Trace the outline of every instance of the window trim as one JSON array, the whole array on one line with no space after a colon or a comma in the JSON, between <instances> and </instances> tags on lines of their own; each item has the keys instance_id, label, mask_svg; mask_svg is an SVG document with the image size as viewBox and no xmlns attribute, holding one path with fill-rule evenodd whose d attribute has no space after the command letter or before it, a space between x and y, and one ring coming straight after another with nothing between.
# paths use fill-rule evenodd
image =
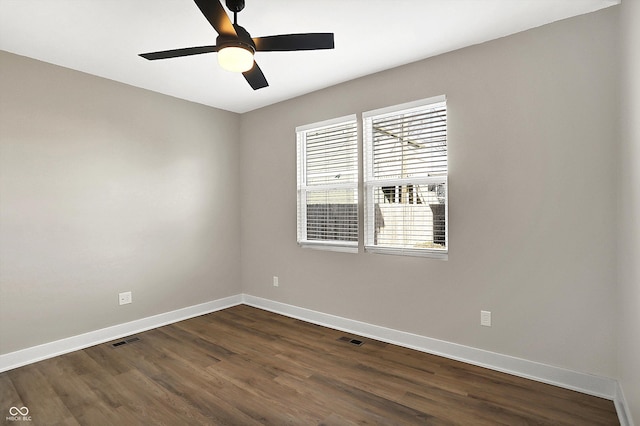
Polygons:
<instances>
[{"instance_id":1,"label":"window trim","mask_svg":"<svg viewBox=\"0 0 640 426\"><path fill-rule=\"evenodd\" d=\"M374 117L378 118L402 112L407 112L433 104L446 103L446 95L440 95L432 97L369 111L362 113L363 151L362 157L364 208L364 246L365 252L380 254L418 256L444 260L448 260L449 244L449 220L448 147L448 137L447 141L447 174L443 176L416 178L406 178L406 184L423 184L431 182L444 182L446 186L445 217L445 249L440 249L397 247L389 247L374 245L371 237L375 231L375 201L373 197L373 189L386 183L396 185L404 181L401 179L374 179L373 174L373 157L369 151L372 149L371 132L367 127L367 122Z\"/></svg>"},{"instance_id":2,"label":"window trim","mask_svg":"<svg viewBox=\"0 0 640 426\"><path fill-rule=\"evenodd\" d=\"M307 223L306 196L309 189L314 190L341 188L354 189L359 195L360 187L360 164L358 119L355 113L348 115L296 127L297 167L297 242L300 247L339 252L358 253L361 234L359 230L356 241L330 240L307 240ZM318 185L306 186L306 139L300 135L310 130L318 130L352 122L355 126L356 148L356 181L329 185ZM356 208L359 228L360 204L358 198Z\"/></svg>"}]
</instances>

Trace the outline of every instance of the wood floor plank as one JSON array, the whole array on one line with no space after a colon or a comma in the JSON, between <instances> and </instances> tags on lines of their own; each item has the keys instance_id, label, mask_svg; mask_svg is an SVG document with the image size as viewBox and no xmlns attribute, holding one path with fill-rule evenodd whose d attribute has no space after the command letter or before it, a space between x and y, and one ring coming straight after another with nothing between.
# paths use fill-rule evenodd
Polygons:
<instances>
[{"instance_id":1,"label":"wood floor plank","mask_svg":"<svg viewBox=\"0 0 640 426\"><path fill-rule=\"evenodd\" d=\"M7 410L11 407L16 407L21 408L25 405L17 391L14 386L8 375L4 374L0 374L0 399L3 403L2 408Z\"/></svg>"},{"instance_id":2,"label":"wood floor plank","mask_svg":"<svg viewBox=\"0 0 640 426\"><path fill-rule=\"evenodd\" d=\"M29 365L0 374L0 407L28 407L35 425L301 425L397 425L401 424L456 425L619 425L613 402L541 383L323 327L244 305L234 307L137 334L135 339L125 338ZM352 337L365 343L361 347L348 343ZM111 343L130 342L117 347Z\"/></svg>"},{"instance_id":3,"label":"wood floor plank","mask_svg":"<svg viewBox=\"0 0 640 426\"><path fill-rule=\"evenodd\" d=\"M11 371L7 373L13 384L25 407L29 408L29 415L36 419L44 424L51 424L56 423L62 419L69 419L74 417L52 387L47 378L38 370L38 363L34 363ZM41 361L45 363L53 360Z\"/></svg>"},{"instance_id":4,"label":"wood floor plank","mask_svg":"<svg viewBox=\"0 0 640 426\"><path fill-rule=\"evenodd\" d=\"M313 413L318 407L311 407L307 404L290 404L291 401L297 401L301 398L298 390L281 385L274 380L279 377L267 368L263 368L264 364L256 363L254 359L246 358L241 355L235 355L218 364L211 366L207 370L243 391L244 395L252 401L258 401L262 404L267 401L270 407L265 407L261 410L264 415L277 416L273 419L277 425L281 420L281 413L288 413L294 416L286 421L296 419L300 422L308 423L313 418L317 419ZM268 424L274 421L267 421Z\"/></svg>"},{"instance_id":5,"label":"wood floor plank","mask_svg":"<svg viewBox=\"0 0 640 426\"><path fill-rule=\"evenodd\" d=\"M335 397L335 392L326 392L326 388L319 386L312 386L309 381L286 375L282 375L275 379L277 382L294 389L298 389L304 402L315 406L324 407L329 410L331 414L319 418L322 419L346 419L351 422L359 424L386 424L390 425L397 424L389 417L381 416L372 412L361 404L355 404L349 396L341 394L339 399Z\"/></svg>"},{"instance_id":6,"label":"wood floor plank","mask_svg":"<svg viewBox=\"0 0 640 426\"><path fill-rule=\"evenodd\" d=\"M130 371L133 367L126 361L119 357L114 357L112 353L114 348L107 344L98 345L84 349L83 352L101 366L100 369L113 375L116 375Z\"/></svg>"},{"instance_id":7,"label":"wood floor plank","mask_svg":"<svg viewBox=\"0 0 640 426\"><path fill-rule=\"evenodd\" d=\"M190 423L199 424L206 424L211 421L206 412L197 409L181 398L181 396L163 387L161 383L149 377L138 370L133 370L125 374L120 375L117 380L127 398L124 406L119 411L134 418L137 424L147 424L170 425Z\"/></svg>"}]
</instances>

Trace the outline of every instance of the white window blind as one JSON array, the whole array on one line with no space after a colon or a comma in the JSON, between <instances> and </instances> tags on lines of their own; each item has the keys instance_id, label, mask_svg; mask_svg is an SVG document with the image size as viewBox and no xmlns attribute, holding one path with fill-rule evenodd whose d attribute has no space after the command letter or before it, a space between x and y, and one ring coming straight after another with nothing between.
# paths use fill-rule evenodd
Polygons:
<instances>
[{"instance_id":1,"label":"white window blind","mask_svg":"<svg viewBox=\"0 0 640 426\"><path fill-rule=\"evenodd\" d=\"M358 247L358 170L357 121L355 115L296 128L297 137L298 209L297 232L298 243L302 246L333 250L356 252Z\"/></svg>"},{"instance_id":2,"label":"white window blind","mask_svg":"<svg viewBox=\"0 0 640 426\"><path fill-rule=\"evenodd\" d=\"M448 166L447 153L447 118L446 99L443 96L364 113L364 153L365 225L365 247L367 251L446 258L448 247L448 206L447 183Z\"/></svg>"}]
</instances>

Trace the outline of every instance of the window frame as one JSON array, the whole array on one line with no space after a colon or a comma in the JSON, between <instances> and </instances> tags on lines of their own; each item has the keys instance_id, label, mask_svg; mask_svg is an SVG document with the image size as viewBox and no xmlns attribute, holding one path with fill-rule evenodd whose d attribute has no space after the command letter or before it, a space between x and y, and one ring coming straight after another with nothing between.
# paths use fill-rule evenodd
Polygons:
<instances>
[{"instance_id":1,"label":"window frame","mask_svg":"<svg viewBox=\"0 0 640 426\"><path fill-rule=\"evenodd\" d=\"M360 237L360 205L359 201L360 181L359 135L358 120L356 114L348 115L327 120L296 127L297 189L297 242L300 247L342 252L355 253L359 252ZM351 182L344 182L336 184L308 184L307 179L307 132L316 131L338 126L352 123L354 127L355 160L354 164L355 180ZM352 189L354 192L356 216L356 225L357 229L355 241L337 240L309 240L307 222L307 194L312 191L330 190L333 189Z\"/></svg>"},{"instance_id":2,"label":"window frame","mask_svg":"<svg viewBox=\"0 0 640 426\"><path fill-rule=\"evenodd\" d=\"M447 260L449 248L449 200L449 192L448 177L449 171L448 138L446 138L447 153L446 160L447 168L444 176L383 179L374 177L373 135L372 123L374 119L389 116L397 115L419 109L427 108L432 105L444 104L446 109L447 102L445 94L415 101L364 112L362 116L363 146L363 160L362 164L363 172L364 218L364 247L366 252L383 254L416 256ZM444 249L405 247L394 247L377 244L375 240L376 234L376 202L374 192L375 188L387 186L424 185L432 184L444 184L445 191L444 202L444 236L445 244Z\"/></svg>"}]
</instances>

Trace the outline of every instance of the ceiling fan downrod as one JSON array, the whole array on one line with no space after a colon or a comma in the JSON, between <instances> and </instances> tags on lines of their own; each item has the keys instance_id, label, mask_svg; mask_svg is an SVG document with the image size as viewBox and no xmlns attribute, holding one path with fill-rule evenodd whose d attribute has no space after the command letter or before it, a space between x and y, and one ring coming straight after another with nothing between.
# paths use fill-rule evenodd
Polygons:
<instances>
[{"instance_id":1,"label":"ceiling fan downrod","mask_svg":"<svg viewBox=\"0 0 640 426\"><path fill-rule=\"evenodd\" d=\"M229 10L233 12L233 22L234 26L237 25L237 13L244 9L245 5L245 1L243 0L226 0L226 5Z\"/></svg>"}]
</instances>

